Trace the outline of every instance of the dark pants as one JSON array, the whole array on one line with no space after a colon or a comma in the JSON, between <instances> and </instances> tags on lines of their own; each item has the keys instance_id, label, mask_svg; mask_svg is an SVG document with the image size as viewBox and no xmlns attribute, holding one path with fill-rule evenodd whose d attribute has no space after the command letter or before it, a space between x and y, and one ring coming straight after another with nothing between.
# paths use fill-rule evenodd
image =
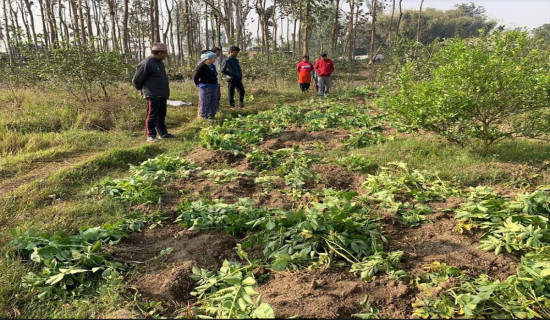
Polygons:
<instances>
[{"instance_id":1,"label":"dark pants","mask_svg":"<svg viewBox=\"0 0 550 320\"><path fill-rule=\"evenodd\" d=\"M147 98L147 103L148 107L147 112L147 116L145 122L147 136L151 136L155 137L158 131L159 135L164 135L168 133L166 127L165 120L167 109L167 99L161 98Z\"/></svg>"},{"instance_id":2,"label":"dark pants","mask_svg":"<svg viewBox=\"0 0 550 320\"><path fill-rule=\"evenodd\" d=\"M300 88L302 92L306 92L308 91L310 87L310 83L300 83Z\"/></svg>"},{"instance_id":3,"label":"dark pants","mask_svg":"<svg viewBox=\"0 0 550 320\"><path fill-rule=\"evenodd\" d=\"M238 80L232 79L234 80L228 81L229 101L230 106L234 106L235 104L234 95L235 97L235 90L236 88L239 93L239 101L242 106L244 103L245 90L243 85L242 80Z\"/></svg>"}]
</instances>

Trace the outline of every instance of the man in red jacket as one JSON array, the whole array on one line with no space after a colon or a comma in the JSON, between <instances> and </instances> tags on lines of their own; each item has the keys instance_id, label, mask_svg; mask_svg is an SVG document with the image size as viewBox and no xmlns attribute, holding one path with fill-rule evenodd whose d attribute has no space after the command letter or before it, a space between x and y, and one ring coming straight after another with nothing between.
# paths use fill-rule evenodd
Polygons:
<instances>
[{"instance_id":1,"label":"man in red jacket","mask_svg":"<svg viewBox=\"0 0 550 320\"><path fill-rule=\"evenodd\" d=\"M334 65L331 59L328 58L326 53L321 54L321 58L316 61L314 69L317 77L318 91L320 97L323 97L325 93L328 93L331 85L331 75L334 70Z\"/></svg>"}]
</instances>

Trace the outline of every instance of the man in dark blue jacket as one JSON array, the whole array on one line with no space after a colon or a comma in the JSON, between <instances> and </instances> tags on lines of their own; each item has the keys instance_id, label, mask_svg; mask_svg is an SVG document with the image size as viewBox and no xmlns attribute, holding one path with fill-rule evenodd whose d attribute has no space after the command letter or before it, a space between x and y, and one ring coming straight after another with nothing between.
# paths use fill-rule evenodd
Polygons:
<instances>
[{"instance_id":1,"label":"man in dark blue jacket","mask_svg":"<svg viewBox=\"0 0 550 320\"><path fill-rule=\"evenodd\" d=\"M147 116L145 121L147 137L147 141L152 142L157 141L157 131L160 139L175 138L172 134L168 133L165 122L167 107L167 103L170 93L168 77L166 73L164 65L162 61L167 57L167 48L166 44L160 43L153 43L151 51L151 56L143 60L137 65L137 69L132 81L135 88L140 91L142 96L147 100Z\"/></svg>"},{"instance_id":2,"label":"man in dark blue jacket","mask_svg":"<svg viewBox=\"0 0 550 320\"><path fill-rule=\"evenodd\" d=\"M223 62L221 68L221 72L226 75L226 79L228 83L229 101L230 107L235 107L235 102L234 98L235 94L235 88L239 93L239 107L244 107L244 100L245 90L242 81L242 71L237 57L240 51L240 48L236 46L231 46L229 49L229 55Z\"/></svg>"}]
</instances>

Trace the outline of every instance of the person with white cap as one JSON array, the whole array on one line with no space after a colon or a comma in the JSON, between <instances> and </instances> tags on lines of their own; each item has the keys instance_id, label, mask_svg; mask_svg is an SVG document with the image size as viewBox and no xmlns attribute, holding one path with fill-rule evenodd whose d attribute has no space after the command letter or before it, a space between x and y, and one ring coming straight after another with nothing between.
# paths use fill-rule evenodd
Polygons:
<instances>
[{"instance_id":1,"label":"person with white cap","mask_svg":"<svg viewBox=\"0 0 550 320\"><path fill-rule=\"evenodd\" d=\"M209 51L201 54L201 63L196 68L194 76L194 82L199 90L199 100L198 117L204 119L213 119L219 108L219 92L218 74L214 63L217 57L215 53Z\"/></svg>"},{"instance_id":2,"label":"person with white cap","mask_svg":"<svg viewBox=\"0 0 550 320\"><path fill-rule=\"evenodd\" d=\"M176 138L173 134L168 133L165 122L167 110L167 100L170 94L169 81L162 61L167 58L167 46L163 43L156 42L152 44L151 55L139 63L132 81L134 86L147 101L147 116L145 122L147 138L148 143L157 141L157 132L160 139Z\"/></svg>"}]
</instances>

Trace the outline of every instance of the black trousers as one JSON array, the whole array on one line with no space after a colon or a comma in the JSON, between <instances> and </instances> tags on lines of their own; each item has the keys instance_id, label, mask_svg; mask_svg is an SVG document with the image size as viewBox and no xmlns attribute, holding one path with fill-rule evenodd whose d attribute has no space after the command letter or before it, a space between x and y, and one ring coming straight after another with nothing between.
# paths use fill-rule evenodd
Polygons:
<instances>
[{"instance_id":1,"label":"black trousers","mask_svg":"<svg viewBox=\"0 0 550 320\"><path fill-rule=\"evenodd\" d=\"M147 103L148 107L147 112L147 116L145 122L147 136L151 136L155 137L157 133L162 136L168 133L166 128L165 119L167 111L167 99L161 98L147 98Z\"/></svg>"},{"instance_id":2,"label":"black trousers","mask_svg":"<svg viewBox=\"0 0 550 320\"><path fill-rule=\"evenodd\" d=\"M235 90L236 88L239 94L239 100L240 104L244 104L244 102L245 90L243 85L242 80L237 80L233 79L230 81L228 81L229 101L230 106L234 106L235 104L234 95L235 97Z\"/></svg>"},{"instance_id":3,"label":"black trousers","mask_svg":"<svg viewBox=\"0 0 550 320\"><path fill-rule=\"evenodd\" d=\"M306 92L308 91L310 87L310 83L300 83L300 88L302 92Z\"/></svg>"}]
</instances>

